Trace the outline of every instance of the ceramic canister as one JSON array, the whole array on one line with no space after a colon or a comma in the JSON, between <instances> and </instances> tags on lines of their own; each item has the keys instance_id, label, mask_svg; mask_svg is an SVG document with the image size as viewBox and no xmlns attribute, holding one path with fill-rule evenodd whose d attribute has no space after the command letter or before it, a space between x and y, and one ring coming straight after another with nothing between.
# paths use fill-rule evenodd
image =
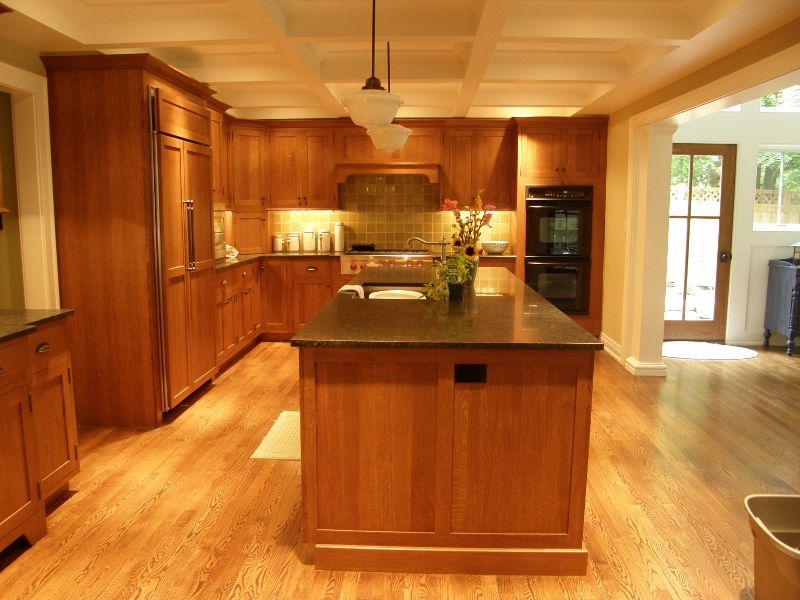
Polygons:
<instances>
[{"instance_id":1,"label":"ceramic canister","mask_svg":"<svg viewBox=\"0 0 800 600\"><path fill-rule=\"evenodd\" d=\"M320 252L330 252L330 230L319 230L317 233L317 250Z\"/></svg>"},{"instance_id":2,"label":"ceramic canister","mask_svg":"<svg viewBox=\"0 0 800 600\"><path fill-rule=\"evenodd\" d=\"M272 246L273 252L284 252L284 239L283 234L274 234L272 237Z\"/></svg>"},{"instance_id":3,"label":"ceramic canister","mask_svg":"<svg viewBox=\"0 0 800 600\"><path fill-rule=\"evenodd\" d=\"M302 246L303 252L313 252L316 248L316 236L314 230L305 230L303 233L303 242Z\"/></svg>"},{"instance_id":4,"label":"ceramic canister","mask_svg":"<svg viewBox=\"0 0 800 600\"><path fill-rule=\"evenodd\" d=\"M285 243L285 247L286 251L291 252L299 252L300 250L299 233L294 232L286 233Z\"/></svg>"}]
</instances>

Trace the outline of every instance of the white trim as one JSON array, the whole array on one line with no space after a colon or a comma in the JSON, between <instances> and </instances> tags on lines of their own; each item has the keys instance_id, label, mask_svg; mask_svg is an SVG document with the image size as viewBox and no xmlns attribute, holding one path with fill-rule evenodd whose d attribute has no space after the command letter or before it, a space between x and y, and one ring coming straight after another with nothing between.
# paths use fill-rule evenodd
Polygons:
<instances>
[{"instance_id":1,"label":"white trim","mask_svg":"<svg viewBox=\"0 0 800 600\"><path fill-rule=\"evenodd\" d=\"M617 362L621 364L624 363L623 356L623 350L621 344L611 339L606 333L601 333L600 338L601 341L604 345L604 351L612 357Z\"/></svg>"},{"instance_id":2,"label":"white trim","mask_svg":"<svg viewBox=\"0 0 800 600\"><path fill-rule=\"evenodd\" d=\"M632 356L629 356L625 361L625 366L626 370L636 376L650 376L667 377L667 368L665 363L661 362L641 362Z\"/></svg>"},{"instance_id":3,"label":"white trim","mask_svg":"<svg viewBox=\"0 0 800 600\"><path fill-rule=\"evenodd\" d=\"M12 95L12 116L17 187L24 295L26 308L59 308L59 299L51 166L47 90L46 77L0 62L0 89Z\"/></svg>"}]
</instances>

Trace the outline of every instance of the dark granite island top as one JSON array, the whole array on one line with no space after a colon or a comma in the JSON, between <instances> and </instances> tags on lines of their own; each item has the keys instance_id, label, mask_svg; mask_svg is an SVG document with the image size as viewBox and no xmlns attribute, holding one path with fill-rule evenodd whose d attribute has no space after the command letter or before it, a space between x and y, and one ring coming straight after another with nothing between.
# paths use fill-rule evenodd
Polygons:
<instances>
[{"instance_id":1,"label":"dark granite island top","mask_svg":"<svg viewBox=\"0 0 800 600\"><path fill-rule=\"evenodd\" d=\"M74 313L74 309L21 309L17 310L9 309L2 309L0 312L0 342L2 342L28 333L35 330L37 326L53 320L63 318Z\"/></svg>"},{"instance_id":2,"label":"dark granite island top","mask_svg":"<svg viewBox=\"0 0 800 600\"><path fill-rule=\"evenodd\" d=\"M477 294L461 303L427 300L371 300L340 294L290 340L293 346L356 348L361 347L406 348L433 348L559 350L600 350L603 346L601 342L504 268L480 267L476 284ZM428 269L398 269L374 268L361 273L352 283L366 283L406 285L432 279ZM489 290L492 294L480 293Z\"/></svg>"}]
</instances>

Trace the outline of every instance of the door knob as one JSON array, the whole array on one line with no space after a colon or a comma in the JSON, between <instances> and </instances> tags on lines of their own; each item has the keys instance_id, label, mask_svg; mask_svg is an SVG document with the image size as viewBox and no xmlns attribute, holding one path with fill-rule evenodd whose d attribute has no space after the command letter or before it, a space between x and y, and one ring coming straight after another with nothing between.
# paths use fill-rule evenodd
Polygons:
<instances>
[{"instance_id":1,"label":"door knob","mask_svg":"<svg viewBox=\"0 0 800 600\"><path fill-rule=\"evenodd\" d=\"M719 257L719 261L723 263L729 262L732 258L731 254L728 251L724 250L720 253Z\"/></svg>"}]
</instances>

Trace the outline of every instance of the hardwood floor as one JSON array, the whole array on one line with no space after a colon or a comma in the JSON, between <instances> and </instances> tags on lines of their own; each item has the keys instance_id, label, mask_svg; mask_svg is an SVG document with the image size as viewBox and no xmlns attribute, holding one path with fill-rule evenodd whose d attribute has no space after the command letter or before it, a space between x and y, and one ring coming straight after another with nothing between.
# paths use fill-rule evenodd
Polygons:
<instances>
[{"instance_id":1,"label":"hardwood floor","mask_svg":"<svg viewBox=\"0 0 800 600\"><path fill-rule=\"evenodd\" d=\"M300 540L300 463L248 458L281 410L297 408L297 352L284 343L262 343L224 374L199 397L176 410L159 429L143 432L106 428L81 431L81 473L73 481L74 494L49 512L49 534L29 550L19 543L0 555L0 598L70 599L120 598L399 599L585 599L752 598L752 540L742 499L749 493L800 493L800 358L785 357L778 348L751 360L702 362L668 359L668 378L635 378L603 353L597 355L585 535L590 567L586 577L542 577L392 574L315 571Z\"/></svg>"}]
</instances>

